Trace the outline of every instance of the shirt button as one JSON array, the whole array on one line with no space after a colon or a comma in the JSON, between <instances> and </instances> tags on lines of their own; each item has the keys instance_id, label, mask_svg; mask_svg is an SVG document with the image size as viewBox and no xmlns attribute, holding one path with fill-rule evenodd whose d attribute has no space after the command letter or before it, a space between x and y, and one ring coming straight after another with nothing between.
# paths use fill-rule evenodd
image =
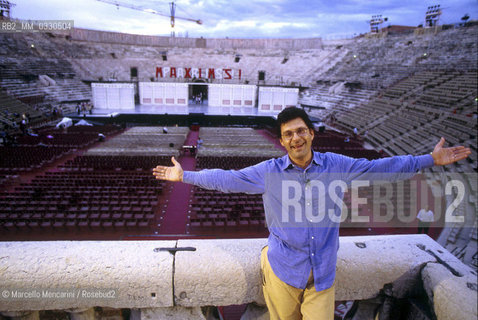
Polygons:
<instances>
[{"instance_id":1,"label":"shirt button","mask_svg":"<svg viewBox=\"0 0 478 320\"><path fill-rule=\"evenodd\" d=\"M311 256L314 256L314 253L312 253Z\"/></svg>"},{"instance_id":2,"label":"shirt button","mask_svg":"<svg viewBox=\"0 0 478 320\"><path fill-rule=\"evenodd\" d=\"M308 202L307 205L310 206L310 202Z\"/></svg>"},{"instance_id":3,"label":"shirt button","mask_svg":"<svg viewBox=\"0 0 478 320\"><path fill-rule=\"evenodd\" d=\"M314 236L312 236L311 238L313 241L314 237Z\"/></svg>"}]
</instances>

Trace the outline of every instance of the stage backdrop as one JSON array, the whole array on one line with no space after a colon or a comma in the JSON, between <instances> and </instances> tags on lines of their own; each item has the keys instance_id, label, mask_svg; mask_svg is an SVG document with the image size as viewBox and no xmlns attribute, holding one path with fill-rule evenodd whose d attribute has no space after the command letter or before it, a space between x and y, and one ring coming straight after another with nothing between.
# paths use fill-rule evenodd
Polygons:
<instances>
[{"instance_id":1,"label":"stage backdrop","mask_svg":"<svg viewBox=\"0 0 478 320\"><path fill-rule=\"evenodd\" d=\"M287 107L296 106L298 102L298 88L267 87L259 87L258 112L265 112L269 113L274 112L279 112Z\"/></svg>"},{"instance_id":2,"label":"stage backdrop","mask_svg":"<svg viewBox=\"0 0 478 320\"><path fill-rule=\"evenodd\" d=\"M181 105L186 106L188 103L188 83L172 83L150 82L140 82L139 84L140 104L165 105Z\"/></svg>"},{"instance_id":3,"label":"stage backdrop","mask_svg":"<svg viewBox=\"0 0 478 320\"><path fill-rule=\"evenodd\" d=\"M208 102L209 106L226 106L249 107L254 107L256 96L256 85L244 85L222 84L208 84Z\"/></svg>"},{"instance_id":4,"label":"stage backdrop","mask_svg":"<svg viewBox=\"0 0 478 320\"><path fill-rule=\"evenodd\" d=\"M92 88L93 102L95 108L100 109L111 109L115 110L122 109L134 110L135 105L134 102L134 84L130 83L91 83Z\"/></svg>"}]
</instances>

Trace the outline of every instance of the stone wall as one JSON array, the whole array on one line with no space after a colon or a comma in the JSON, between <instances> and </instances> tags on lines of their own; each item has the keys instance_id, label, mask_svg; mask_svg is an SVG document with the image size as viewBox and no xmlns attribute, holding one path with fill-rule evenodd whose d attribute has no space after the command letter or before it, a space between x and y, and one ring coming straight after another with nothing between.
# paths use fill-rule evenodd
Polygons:
<instances>
[{"instance_id":1,"label":"stone wall","mask_svg":"<svg viewBox=\"0 0 478 320\"><path fill-rule=\"evenodd\" d=\"M223 239L217 240L139 241L80 241L0 242L0 312L5 316L18 316L22 319L37 319L38 310L65 310L72 314L81 314L81 319L94 319L93 307L128 308L135 319L205 319L201 307L252 303L256 306L264 304L261 286L259 260L261 248L268 243L266 239ZM338 258L336 285L336 300L365 300L377 298L386 290L388 298L403 299L414 287L423 285L437 319L475 319L477 315L477 278L475 273L426 235L392 235L394 236L341 237ZM71 291L72 296L64 295Z\"/></svg>"},{"instance_id":2,"label":"stone wall","mask_svg":"<svg viewBox=\"0 0 478 320\"><path fill-rule=\"evenodd\" d=\"M290 50L313 49L318 49L322 48L322 41L320 38L298 39L225 39L191 38L156 36L141 35L102 31L75 28L68 33L72 40L93 42L148 46L191 48L233 49L283 49ZM60 34L65 34L65 31Z\"/></svg>"}]
</instances>

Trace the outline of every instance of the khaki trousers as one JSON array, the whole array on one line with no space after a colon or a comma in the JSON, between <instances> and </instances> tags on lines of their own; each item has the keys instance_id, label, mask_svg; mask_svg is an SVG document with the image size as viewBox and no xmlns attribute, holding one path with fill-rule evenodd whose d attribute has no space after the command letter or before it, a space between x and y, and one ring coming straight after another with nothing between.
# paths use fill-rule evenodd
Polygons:
<instances>
[{"instance_id":1,"label":"khaki trousers","mask_svg":"<svg viewBox=\"0 0 478 320\"><path fill-rule=\"evenodd\" d=\"M285 283L278 278L274 273L269 263L267 256L268 247L266 245L261 252L261 267L264 297L269 311L271 320L287 320L291 319L322 320L334 320L335 296L335 283L331 288L317 292L314 286L314 282L312 272L311 273L305 290L296 288Z\"/></svg>"}]
</instances>

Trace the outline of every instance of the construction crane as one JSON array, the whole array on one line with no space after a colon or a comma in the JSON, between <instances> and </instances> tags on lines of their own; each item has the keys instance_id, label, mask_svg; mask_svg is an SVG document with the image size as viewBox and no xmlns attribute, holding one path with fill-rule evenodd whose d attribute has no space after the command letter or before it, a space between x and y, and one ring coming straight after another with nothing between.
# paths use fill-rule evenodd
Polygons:
<instances>
[{"instance_id":1,"label":"construction crane","mask_svg":"<svg viewBox=\"0 0 478 320\"><path fill-rule=\"evenodd\" d=\"M98 1L114 5L119 9L119 7L123 7L144 12L146 12L162 16L170 17L171 25L173 29L175 25L175 19L179 19L189 21L191 21L201 25L202 21L198 19L194 19L182 17L179 17L175 16L175 12L176 6L174 2L169 2L170 8L170 13L169 15L164 13L162 13L152 9L144 9L144 8L127 3L122 2L114 0L96 0Z\"/></svg>"}]
</instances>

